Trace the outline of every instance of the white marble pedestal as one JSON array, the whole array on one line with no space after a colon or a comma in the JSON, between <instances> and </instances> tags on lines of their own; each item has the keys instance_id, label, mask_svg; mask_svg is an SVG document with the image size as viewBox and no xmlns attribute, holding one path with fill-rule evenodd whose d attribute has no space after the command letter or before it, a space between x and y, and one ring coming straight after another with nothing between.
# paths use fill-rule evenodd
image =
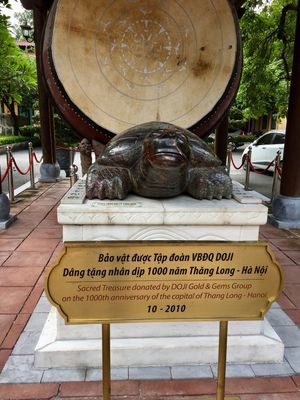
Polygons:
<instances>
[{"instance_id":1,"label":"white marble pedestal","mask_svg":"<svg viewBox=\"0 0 300 400\"><path fill-rule=\"evenodd\" d=\"M229 200L198 201L187 196L181 196L173 199L153 200L131 195L123 201L84 200L84 181L78 181L63 199L58 209L58 220L63 226L63 241L152 240L191 240L228 241L254 241L258 239L259 226L267 222L267 209L253 193L244 192L239 186L235 186L235 199ZM213 363L217 362L218 338L218 323L212 322L168 323L113 324L111 328L111 354L113 367L125 366L180 365ZM66 325L53 307L45 325L35 351L35 367L96 367L101 365L101 325ZM240 363L271 362L282 362L284 347L280 339L268 322L264 321L229 322L228 361Z\"/></svg>"}]
</instances>

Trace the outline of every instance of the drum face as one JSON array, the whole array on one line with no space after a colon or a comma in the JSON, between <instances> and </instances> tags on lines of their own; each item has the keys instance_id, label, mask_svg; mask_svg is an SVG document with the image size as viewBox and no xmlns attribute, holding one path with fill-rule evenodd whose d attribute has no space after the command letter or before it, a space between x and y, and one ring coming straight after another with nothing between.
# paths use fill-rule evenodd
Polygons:
<instances>
[{"instance_id":1,"label":"drum face","mask_svg":"<svg viewBox=\"0 0 300 400\"><path fill-rule=\"evenodd\" d=\"M44 44L44 70L46 78L55 101L69 122L85 137L93 137L105 142L111 137L135 125L151 121L169 122L184 128L190 128L202 136L218 122L232 101L238 87L241 60L239 36L234 12L228 2L222 0L56 0L48 20Z\"/></svg>"}]
</instances>

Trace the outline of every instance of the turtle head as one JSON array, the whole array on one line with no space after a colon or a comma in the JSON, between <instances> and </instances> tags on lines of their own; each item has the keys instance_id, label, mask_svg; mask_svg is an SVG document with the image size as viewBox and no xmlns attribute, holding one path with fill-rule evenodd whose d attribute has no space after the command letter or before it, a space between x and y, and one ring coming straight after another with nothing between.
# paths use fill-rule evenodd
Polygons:
<instances>
[{"instance_id":1,"label":"turtle head","mask_svg":"<svg viewBox=\"0 0 300 400\"><path fill-rule=\"evenodd\" d=\"M161 169L174 169L176 170L188 167L190 155L190 147L187 138L179 132L171 132L168 130L151 132L145 139L144 144L144 157L146 157L152 166Z\"/></svg>"},{"instance_id":2,"label":"turtle head","mask_svg":"<svg viewBox=\"0 0 300 400\"><path fill-rule=\"evenodd\" d=\"M143 147L143 153L137 166L138 168L133 180L136 193L148 197L158 197L162 198L175 196L181 193L185 190L187 179L187 173L189 164L190 150L188 141L184 135L177 132L166 130L156 130L145 137Z\"/></svg>"}]
</instances>

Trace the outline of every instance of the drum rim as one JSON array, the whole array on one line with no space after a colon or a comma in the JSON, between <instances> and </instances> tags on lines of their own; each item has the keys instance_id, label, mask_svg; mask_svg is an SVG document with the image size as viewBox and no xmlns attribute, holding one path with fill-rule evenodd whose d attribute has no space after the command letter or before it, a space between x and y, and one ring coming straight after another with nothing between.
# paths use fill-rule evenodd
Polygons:
<instances>
[{"instance_id":1,"label":"drum rim","mask_svg":"<svg viewBox=\"0 0 300 400\"><path fill-rule=\"evenodd\" d=\"M80 136L93 140L97 140L104 144L108 143L116 134L100 126L80 110L76 104L71 100L57 74L52 56L52 39L54 28L54 23L58 2L60 0L55 0L50 10L47 20L42 42L42 64L45 81L51 96L59 112L62 116ZM222 95L213 107L211 111L193 125L187 128L189 130L201 137L205 137L217 127L224 117L233 101L238 90L241 76L242 66L242 50L239 23L235 7L230 0L226 0L231 11L233 18L236 37L236 54L231 76Z\"/></svg>"}]
</instances>

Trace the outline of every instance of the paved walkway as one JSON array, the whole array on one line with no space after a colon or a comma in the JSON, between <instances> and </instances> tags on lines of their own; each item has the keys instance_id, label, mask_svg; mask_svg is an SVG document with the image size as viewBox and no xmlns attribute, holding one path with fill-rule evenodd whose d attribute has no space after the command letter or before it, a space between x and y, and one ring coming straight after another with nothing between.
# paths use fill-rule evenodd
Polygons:
<instances>
[{"instance_id":1,"label":"paved walkway","mask_svg":"<svg viewBox=\"0 0 300 400\"><path fill-rule=\"evenodd\" d=\"M17 197L20 201L12 206L12 212L18 214L17 221L8 229L0 232L0 372L0 400L67 399L97 399L102 392L97 371L91 371L88 379L87 371L81 376L73 374L58 376L56 371L56 382L49 371L40 371L39 376L29 378L30 358L16 358L15 354L22 356L21 348L25 348L27 354L38 325L43 323L42 315L47 313L47 303L42 295L44 286L44 270L61 246L62 231L56 220L56 206L68 188L68 181L63 181L55 184L39 184L36 191L27 190ZM261 239L266 240L270 243L278 260L284 269L285 277L285 285L279 303L273 307L268 314L269 320L285 344L285 363L271 365L261 364L250 366L228 366L228 378L226 384L226 394L233 399L250 400L289 400L300 399L300 230L279 230L269 225L261 227ZM139 371L119 378L112 383L112 395L117 398L142 399L171 398L213 396L216 391L215 370L213 366L207 378L190 370L189 380L187 370L176 376L172 370L167 376L158 369L144 369L145 376ZM27 371L27 375L22 378L22 372ZM17 359L25 362L15 364Z\"/></svg>"}]
</instances>

